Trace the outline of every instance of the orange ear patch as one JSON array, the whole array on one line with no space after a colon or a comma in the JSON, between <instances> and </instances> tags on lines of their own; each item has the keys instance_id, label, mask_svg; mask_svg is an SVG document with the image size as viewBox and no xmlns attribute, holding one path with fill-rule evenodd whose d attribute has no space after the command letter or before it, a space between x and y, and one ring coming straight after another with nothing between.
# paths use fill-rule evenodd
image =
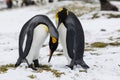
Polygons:
<instances>
[{"instance_id":1,"label":"orange ear patch","mask_svg":"<svg viewBox=\"0 0 120 80\"><path fill-rule=\"evenodd\" d=\"M58 40L54 37L52 37L52 43L56 43L57 41Z\"/></svg>"}]
</instances>

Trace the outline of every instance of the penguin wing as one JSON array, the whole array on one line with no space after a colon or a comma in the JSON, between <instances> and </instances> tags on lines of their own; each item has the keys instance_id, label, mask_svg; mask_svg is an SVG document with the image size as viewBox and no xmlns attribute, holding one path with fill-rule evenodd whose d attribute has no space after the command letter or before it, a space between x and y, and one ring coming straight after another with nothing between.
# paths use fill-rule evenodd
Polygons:
<instances>
[{"instance_id":1,"label":"penguin wing","mask_svg":"<svg viewBox=\"0 0 120 80\"><path fill-rule=\"evenodd\" d=\"M73 59L74 55L73 51L74 49L74 43L75 39L74 41L75 37L75 32L72 24L68 24L67 27L68 25L67 29L66 42L68 53L69 56L71 56L69 57Z\"/></svg>"},{"instance_id":2,"label":"penguin wing","mask_svg":"<svg viewBox=\"0 0 120 80\"><path fill-rule=\"evenodd\" d=\"M32 44L33 39L34 29L29 29L28 33L27 31L27 36L25 48L23 56L23 59L25 59L29 52Z\"/></svg>"},{"instance_id":3,"label":"penguin wing","mask_svg":"<svg viewBox=\"0 0 120 80\"><path fill-rule=\"evenodd\" d=\"M24 60L28 54L30 50L33 38L33 33L34 31L33 30L29 30L27 33L27 38L25 47L24 52L23 52L22 48L23 50L22 45L24 44L19 45L19 57L15 65L15 67L19 66L22 62L22 60ZM22 37L21 41L18 42L22 43L24 42L23 38Z\"/></svg>"},{"instance_id":4,"label":"penguin wing","mask_svg":"<svg viewBox=\"0 0 120 80\"><path fill-rule=\"evenodd\" d=\"M19 37L19 57L22 58L23 58L23 44L25 39L25 35L26 35L29 29L28 27L29 25L29 21L26 23L25 23L21 30Z\"/></svg>"},{"instance_id":5,"label":"penguin wing","mask_svg":"<svg viewBox=\"0 0 120 80\"><path fill-rule=\"evenodd\" d=\"M36 23L33 22L32 19L28 21L23 27L20 34L19 39L19 54L20 58L25 59L25 58L28 54L31 47L32 42L33 38L34 28L36 27ZM23 44L25 40L25 36L27 35L26 40L26 42L24 50L23 49Z\"/></svg>"},{"instance_id":6,"label":"penguin wing","mask_svg":"<svg viewBox=\"0 0 120 80\"><path fill-rule=\"evenodd\" d=\"M25 39L25 35L26 35L29 29L29 21L25 23L20 32L19 39L19 57L15 65L15 67L19 66L24 58L25 54L24 56L23 45Z\"/></svg>"}]
</instances>

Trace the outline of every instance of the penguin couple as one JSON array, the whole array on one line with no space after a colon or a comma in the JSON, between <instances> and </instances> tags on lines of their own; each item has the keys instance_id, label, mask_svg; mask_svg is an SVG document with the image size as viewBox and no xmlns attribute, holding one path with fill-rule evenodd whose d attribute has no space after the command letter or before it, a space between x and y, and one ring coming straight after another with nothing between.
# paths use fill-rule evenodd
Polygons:
<instances>
[{"instance_id":1,"label":"penguin couple","mask_svg":"<svg viewBox=\"0 0 120 80\"><path fill-rule=\"evenodd\" d=\"M48 17L44 15L38 15L32 18L27 22L25 24L21 30L19 38L19 57L15 65L15 67L19 66L23 61L26 61L29 67L35 70L36 70L36 67L40 67L39 64L38 58L39 56L39 50L45 40L48 35L49 32L50 34L49 46L50 50L50 56L48 62L50 62L53 52L55 51L58 45L58 39L60 35L60 40L63 47L63 50L64 54L68 61L69 65L66 65L72 69L73 69L74 65L81 65L84 69L88 69L90 67L84 62L83 58L84 50L84 34L81 23L80 22L77 17L73 13L69 11L65 8L61 8L56 14L56 19L57 25L58 23L57 29L55 27ZM25 37L26 35L26 44L24 50L23 49L23 45ZM34 66L31 64L34 63ZM58 31L56 30L58 29ZM64 25L61 25L62 24Z\"/></svg>"}]
</instances>

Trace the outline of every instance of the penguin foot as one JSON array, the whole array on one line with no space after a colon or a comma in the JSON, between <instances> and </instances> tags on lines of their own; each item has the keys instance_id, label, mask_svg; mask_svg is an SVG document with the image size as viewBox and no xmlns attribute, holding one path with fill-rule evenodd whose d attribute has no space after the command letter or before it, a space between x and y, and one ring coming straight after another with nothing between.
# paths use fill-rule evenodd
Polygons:
<instances>
[{"instance_id":1,"label":"penguin foot","mask_svg":"<svg viewBox=\"0 0 120 80\"><path fill-rule=\"evenodd\" d=\"M37 59L32 62L34 62L34 66L39 68L40 67L38 59Z\"/></svg>"},{"instance_id":2,"label":"penguin foot","mask_svg":"<svg viewBox=\"0 0 120 80\"><path fill-rule=\"evenodd\" d=\"M82 68L87 69L90 67L82 60L84 59L75 61L77 65L78 64L81 65Z\"/></svg>"},{"instance_id":3,"label":"penguin foot","mask_svg":"<svg viewBox=\"0 0 120 80\"><path fill-rule=\"evenodd\" d=\"M68 67L69 67L72 71L74 66L70 65L69 65L65 65Z\"/></svg>"},{"instance_id":4,"label":"penguin foot","mask_svg":"<svg viewBox=\"0 0 120 80\"><path fill-rule=\"evenodd\" d=\"M74 65L78 65L75 63L75 60L72 60L70 64L71 65L67 65L72 71L74 67Z\"/></svg>"},{"instance_id":5,"label":"penguin foot","mask_svg":"<svg viewBox=\"0 0 120 80\"><path fill-rule=\"evenodd\" d=\"M87 69L89 68L89 66L85 64L86 65L82 65L81 64L82 68Z\"/></svg>"},{"instance_id":6,"label":"penguin foot","mask_svg":"<svg viewBox=\"0 0 120 80\"><path fill-rule=\"evenodd\" d=\"M34 69L32 70L37 70L33 65L32 63L30 66L29 64L29 68Z\"/></svg>"}]
</instances>

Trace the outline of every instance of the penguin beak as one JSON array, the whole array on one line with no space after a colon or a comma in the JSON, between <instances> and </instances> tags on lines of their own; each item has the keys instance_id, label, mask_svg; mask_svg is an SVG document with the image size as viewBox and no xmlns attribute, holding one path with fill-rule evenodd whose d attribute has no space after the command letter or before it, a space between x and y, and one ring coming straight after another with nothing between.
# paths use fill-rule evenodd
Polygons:
<instances>
[{"instance_id":1,"label":"penguin beak","mask_svg":"<svg viewBox=\"0 0 120 80\"><path fill-rule=\"evenodd\" d=\"M62 21L60 19L58 22L57 30L58 29Z\"/></svg>"},{"instance_id":2,"label":"penguin beak","mask_svg":"<svg viewBox=\"0 0 120 80\"><path fill-rule=\"evenodd\" d=\"M50 54L48 62L50 62L51 59L53 54L53 52L50 48Z\"/></svg>"}]
</instances>

